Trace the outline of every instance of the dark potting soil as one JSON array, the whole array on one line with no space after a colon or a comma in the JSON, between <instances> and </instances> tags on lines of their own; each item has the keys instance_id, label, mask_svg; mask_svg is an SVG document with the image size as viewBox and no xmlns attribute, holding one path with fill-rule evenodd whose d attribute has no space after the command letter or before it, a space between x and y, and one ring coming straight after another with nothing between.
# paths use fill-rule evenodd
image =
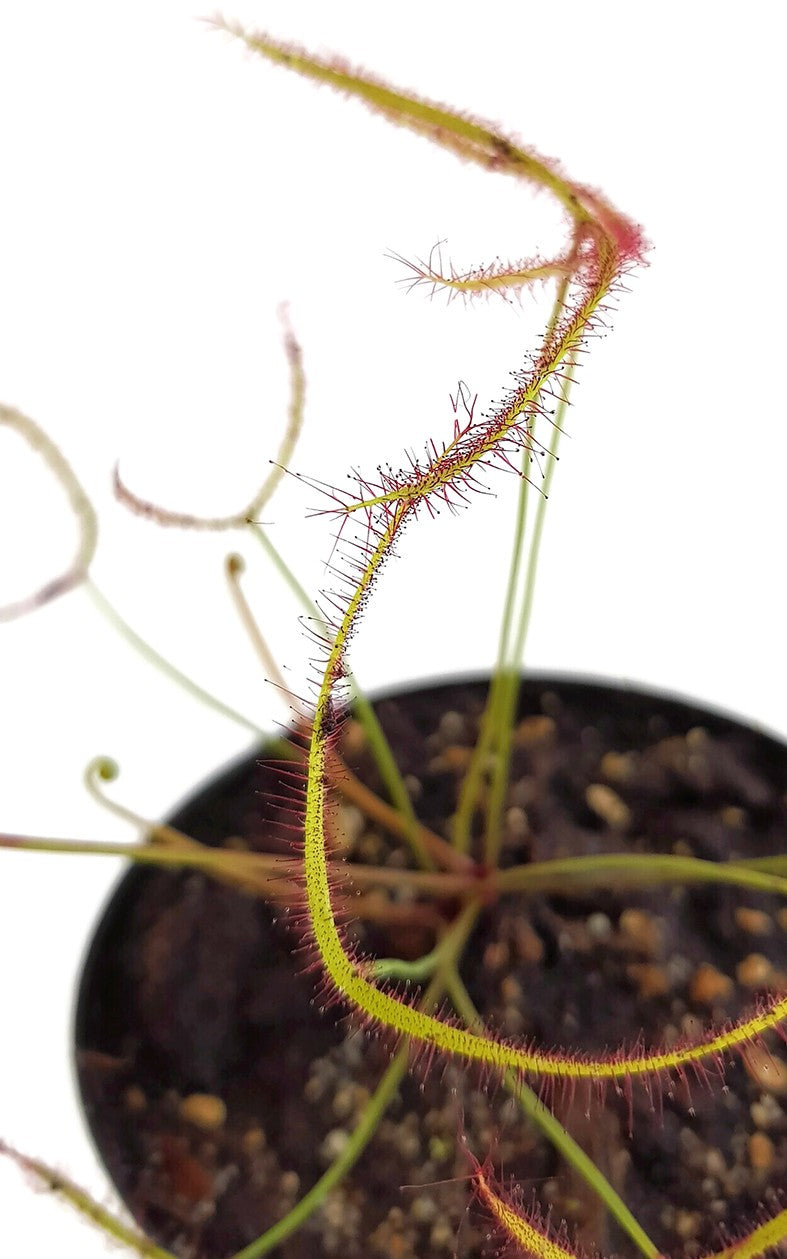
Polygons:
<instances>
[{"instance_id":1,"label":"dark potting soil","mask_svg":"<svg viewBox=\"0 0 787 1259\"><path fill-rule=\"evenodd\" d=\"M334 1007L323 1013L318 974L305 972L298 934L286 925L287 914L193 872L135 870L126 877L100 927L87 962L77 1015L77 1062L86 1111L105 1164L140 1225L163 1244L193 1259L224 1259L268 1229L313 1185L344 1146L390 1060L391 1047L369 1038ZM769 992L787 993L787 910L777 897L708 884L647 890L567 887L558 895L508 896L484 912L466 950L462 976L488 1024L506 1037L597 1054L637 1042L666 1044L738 1016ZM679 854L713 860L774 856L787 848L787 748L741 725L672 700L575 682L533 679L522 688L501 865L610 852ZM479 1157L490 1151L497 1177L520 1186L524 1204L537 1201L587 1247L629 1256L638 1252L500 1086L486 1086L460 1061L448 1060L407 1076L358 1163L300 1229L273 1252L281 1258L466 1259L497 1254L501 1240L473 1198L456 1136L462 1128ZM667 1081L657 1094L635 1085L631 1098L558 1093L551 1099L559 1118L602 1169L663 1253L692 1256L717 1248L783 1204L787 1181L787 1050L772 1033L746 1055L695 1079ZM375 705L421 820L446 837L486 694L482 682L459 682L383 699ZM250 759L210 784L171 820L196 840L291 853L280 827L281 768ZM429 913L390 927L366 920L350 930L362 953L416 958L435 945ZM348 861L398 868L411 863L406 851L350 805L338 809ZM380 787L359 727L349 720L342 731L345 760L374 789ZM379 899L413 907L401 889L379 888Z\"/></svg>"}]
</instances>

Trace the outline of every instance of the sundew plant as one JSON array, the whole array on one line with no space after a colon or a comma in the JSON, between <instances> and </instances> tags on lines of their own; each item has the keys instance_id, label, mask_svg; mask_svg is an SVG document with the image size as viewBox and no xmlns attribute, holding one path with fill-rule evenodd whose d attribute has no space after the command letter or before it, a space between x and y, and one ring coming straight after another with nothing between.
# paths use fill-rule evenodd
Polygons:
<instances>
[{"instance_id":1,"label":"sundew plant","mask_svg":"<svg viewBox=\"0 0 787 1259\"><path fill-rule=\"evenodd\" d=\"M350 449L346 479L334 482L308 466L308 446L293 454L304 418L310 348L293 311L280 312L288 394L260 488L232 510L204 516L138 490L123 466L114 475L114 493L127 510L161 527L253 533L299 599L311 657L309 677L282 675L262 644L267 673L290 699L299 719L286 776L301 832L293 858L255 871L257 894L274 897L276 878L297 889L301 929L322 980L325 1005L339 1004L361 1027L391 1044L391 1063L359 1129L330 1174L339 1176L359 1157L405 1071L439 1071L450 1061L476 1072L484 1087L508 1090L526 1121L544 1129L643 1255L656 1256L660 1248L551 1112L556 1097L581 1095L590 1109L611 1092L628 1098L643 1089L657 1112L661 1095L679 1086L705 1088L736 1055L759 1054L785 1032L787 997L777 990L732 1023L708 1026L679 1044L644 1044L636 1038L591 1057L570 1047L517 1042L481 1025L461 977L461 959L482 908L505 892L523 895L549 885L550 872L523 866L501 871L499 861L517 683L530 616L541 535L564 431L575 437L582 426L581 396L586 360L615 355L614 319L649 262L647 230L596 187L591 171L577 175L497 125L430 100L426 82L413 91L384 81L344 60L259 34L250 26L216 18L211 25L265 74L273 64L324 88L366 105L380 129L391 124L487 176L496 189L503 179L523 185L522 250L512 258L494 256L494 195L489 198L490 255L459 264L440 241L407 261L389 246L404 287L420 290L484 325L479 303L543 312L542 325L489 398L480 398L467 375L452 384L440 415L426 407L423 436L402 453L394 421L381 424L378 465L363 466ZM450 885L456 906L436 949L416 964L421 996L408 993L413 966L394 958L372 962L347 944L339 867L329 838L333 805L353 785L339 756L338 739L348 700L357 695L351 675L353 651L392 568L406 568L409 547L430 546L429 529L438 520L444 546L454 516L460 529L491 493L516 502L514 537L494 534L494 547L511 557L496 665L479 742L467 767L451 836L435 836L421 827L362 695L358 714L376 754L395 816L389 823L409 849L424 886L439 896ZM8 405L0 414L1 424L40 456L65 492L78 524L77 542L60 571L5 607L5 620L53 616L57 599L86 592L148 663L162 664L156 653L118 620L92 573L99 523L78 469L27 413ZM569 1231L542 1217L511 1189L491 1150L469 1149L460 1124L455 1137L468 1184L505 1252L559 1259L577 1253ZM333 537L319 594L313 603L276 552L268 524L286 468ZM787 891L785 857L775 853L772 862L748 864L621 858L627 878L645 883L715 881L782 895ZM16 1144L10 1132L2 1150L39 1183L133 1252L161 1257L168 1252L141 1236L69 1175ZM243 885L252 877L242 856L201 852L184 837L155 829L128 854L147 863L196 866ZM778 1246L787 1234L787 1210L775 1209L741 1223L739 1235L713 1253L748 1258ZM651 388L663 397L652 457L663 462L665 512L672 457L658 445L674 438L678 407L668 361L656 363ZM321 1201L319 1185L268 1233L242 1251L244 1259L266 1253L305 1221ZM61 838L55 825L48 835L7 834L5 847L48 852L104 851L109 845ZM266 617L245 598L243 562L230 557L225 572L241 620L258 647ZM554 208L563 235L544 246L529 235L527 210L533 191ZM380 392L369 400L369 427L384 407L385 379L407 369L387 340ZM118 773L105 757L87 771L92 792L101 796ZM577 871L590 885L615 873L606 857ZM305 226L332 190L319 188L297 209ZM364 284L361 261L342 257L340 283ZM404 608L407 621L432 626L444 609ZM292 138L293 160L308 160L304 137ZM471 824L483 801L480 840ZM677 360L690 351L682 342L668 351ZM340 415L329 426L343 448ZM468 590L450 590L457 610ZM238 717L234 704L223 706L224 716Z\"/></svg>"}]
</instances>

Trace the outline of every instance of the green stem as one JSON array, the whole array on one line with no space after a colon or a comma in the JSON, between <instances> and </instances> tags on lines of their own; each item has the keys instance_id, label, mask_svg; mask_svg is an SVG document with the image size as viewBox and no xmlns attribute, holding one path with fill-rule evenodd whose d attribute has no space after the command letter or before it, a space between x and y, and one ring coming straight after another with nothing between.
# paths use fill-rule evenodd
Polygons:
<instances>
[{"instance_id":1,"label":"green stem","mask_svg":"<svg viewBox=\"0 0 787 1259\"><path fill-rule=\"evenodd\" d=\"M0 849L60 855L105 855L144 864L201 869L215 878L256 888L269 881L271 896L275 899L276 891L287 878L302 879L302 866L296 857L224 847L207 846L170 827L147 821L97 794L98 802L148 834L147 841L139 844L65 839L0 833ZM411 889L411 894L425 893L429 897L457 899L477 895L479 886L478 878L450 872L437 872L353 864L349 866L342 860L337 865L337 879L345 875L357 890L386 887Z\"/></svg>"},{"instance_id":2,"label":"green stem","mask_svg":"<svg viewBox=\"0 0 787 1259\"><path fill-rule=\"evenodd\" d=\"M407 825L407 840L419 864L423 869L434 869L434 863L424 847L418 828L418 823L410 796L384 733L371 704L360 690L353 674L349 678L353 691L353 710L366 735L368 745L392 804L404 818ZM253 521L248 526L263 547L274 566L306 612L317 621L320 632L327 633L328 627L319 610L290 569L262 527Z\"/></svg>"},{"instance_id":3,"label":"green stem","mask_svg":"<svg viewBox=\"0 0 787 1259\"><path fill-rule=\"evenodd\" d=\"M638 887L694 883L720 883L743 887L756 891L787 896L787 878L772 873L763 865L762 869L749 862L712 862L697 858L672 855L647 854L637 855L602 854L593 856L568 858L539 862L495 872L491 881L498 894L516 892L565 893L576 888L584 889L595 884Z\"/></svg>"},{"instance_id":4,"label":"green stem","mask_svg":"<svg viewBox=\"0 0 787 1259\"><path fill-rule=\"evenodd\" d=\"M491 875L488 888L497 896L514 893L565 894L599 885L608 888L714 883L743 887L755 892L787 897L787 874L784 878L768 869L769 864L785 869L787 858L717 863L694 858L666 855L611 855L560 859L509 868ZM195 845L194 849L153 843L127 845L111 842L57 839L0 833L0 849L75 855L107 855L145 864L186 866L208 870L247 864L251 872L262 867L261 855ZM397 959L380 959L372 964L374 977L422 980L433 971L445 946L442 941L435 949L411 964ZM442 880L450 880L450 875L436 875L437 883L429 890L436 894L463 891L449 881L444 889ZM374 872L374 879L383 883L406 877L407 872L382 869ZM136 825L144 825L142 820L117 805L114 811ZM483 891L487 884L475 882L463 890ZM153 836L168 829L144 824ZM412 881L418 887L417 880L431 876L413 874ZM282 858L282 871L286 874L286 858ZM99 797L100 803L107 805L105 797Z\"/></svg>"},{"instance_id":5,"label":"green stem","mask_svg":"<svg viewBox=\"0 0 787 1259\"><path fill-rule=\"evenodd\" d=\"M254 734L257 739L264 738L264 731L255 723L202 687L159 653L130 626L90 578L86 576L83 584L101 614L143 658L195 698Z\"/></svg>"},{"instance_id":6,"label":"green stem","mask_svg":"<svg viewBox=\"0 0 787 1259\"><path fill-rule=\"evenodd\" d=\"M514 542L504 601L504 609L499 638L495 675L499 673L512 658L510 647L510 639L517 588L519 584L526 526L527 508L530 485L527 464L531 454L527 449L523 452L524 458L521 476L514 530ZM544 344L549 343L553 336L568 293L570 282L569 277L564 277L558 286L544 337ZM547 472L551 480L552 458L548 460ZM543 509L547 496L542 493L540 501ZM555 427L560 428L561 414L555 420ZM532 563L532 555L528 562L528 573ZM512 659L519 660L515 653ZM531 430L534 436L535 424Z\"/></svg>"},{"instance_id":7,"label":"green stem","mask_svg":"<svg viewBox=\"0 0 787 1259\"><path fill-rule=\"evenodd\" d=\"M95 1224L105 1235L121 1245L132 1250L144 1259L175 1259L174 1255L138 1233L119 1219L71 1180L41 1161L24 1154L0 1140L0 1153L7 1155L23 1170L36 1177L53 1193L69 1202L81 1215Z\"/></svg>"},{"instance_id":8,"label":"green stem","mask_svg":"<svg viewBox=\"0 0 787 1259\"><path fill-rule=\"evenodd\" d=\"M254 860L255 855L196 844L192 847L153 842L130 845L110 842L55 839L12 835L3 833L0 837L0 849L63 855L102 855L118 858L138 864L178 868L194 868L209 873L216 871L218 875L240 870L247 864L252 875L261 868ZM153 833L163 829L152 827Z\"/></svg>"},{"instance_id":9,"label":"green stem","mask_svg":"<svg viewBox=\"0 0 787 1259\"><path fill-rule=\"evenodd\" d=\"M557 460L557 453L575 365L573 357L569 357L560 398L555 414L541 494L538 501L528 550L523 597L513 649L508 660L498 674L499 698L498 702L495 755L486 820L485 860L489 868L497 868L502 841L502 815L508 788L514 722L517 704L524 647L530 623L547 502Z\"/></svg>"},{"instance_id":10,"label":"green stem","mask_svg":"<svg viewBox=\"0 0 787 1259\"><path fill-rule=\"evenodd\" d=\"M520 613L514 647L509 659L509 666L517 680L521 669L527 633L529 629L545 518L546 507L557 461L559 444L575 368L574 356L569 356L565 370L562 393L556 410L543 480L543 491L538 501L528 555L523 602Z\"/></svg>"},{"instance_id":11,"label":"green stem","mask_svg":"<svg viewBox=\"0 0 787 1259\"><path fill-rule=\"evenodd\" d=\"M582 1149L522 1078L511 1070L503 1072L504 1085L524 1113L540 1130L604 1203L610 1213L647 1259L656 1259L660 1252L615 1190L590 1157ZM483 1023L459 974L454 974L449 978L448 991L455 1008L470 1028L483 1031Z\"/></svg>"},{"instance_id":12,"label":"green stem","mask_svg":"<svg viewBox=\"0 0 787 1259\"><path fill-rule=\"evenodd\" d=\"M290 1212L252 1243L234 1255L230 1259L260 1259L299 1228L323 1201L332 1188L339 1183L355 1164L375 1132L385 1110L393 1099L409 1064L410 1044L406 1042L400 1046L373 1095L368 1102L342 1153ZM449 930L446 937L449 942L442 965L430 984L420 1004L422 1009L433 1010L455 970L455 963L475 923L479 910L478 903L466 908Z\"/></svg>"},{"instance_id":13,"label":"green stem","mask_svg":"<svg viewBox=\"0 0 787 1259\"><path fill-rule=\"evenodd\" d=\"M517 689L512 693L505 680L512 660L521 660L521 616L517 636L517 650L512 653L510 643L517 589L520 585L530 486L529 469L530 449L523 450L523 460L514 526L514 538L504 600L496 663L477 743L461 786L454 830L454 842L459 852L469 852L473 812L490 759L502 745L507 768ZM543 515L556 452L556 437L562 421L566 395L564 391L555 421L543 489L538 508L537 523L538 539L543 527ZM570 279L564 276L557 289L543 343L548 344L553 336L568 293ZM527 564L526 589L533 590L535 554L531 543ZM499 774L493 806L502 813ZM486 856L487 863L492 867L497 863ZM487 820L487 835L491 828ZM499 817L496 830L499 835Z\"/></svg>"},{"instance_id":14,"label":"green stem","mask_svg":"<svg viewBox=\"0 0 787 1259\"><path fill-rule=\"evenodd\" d=\"M403 980L407 982L421 982L429 978L436 969L453 950L453 945L450 932L447 932L432 951L413 962L408 962L396 957L377 959L371 963L371 975L375 980Z\"/></svg>"},{"instance_id":15,"label":"green stem","mask_svg":"<svg viewBox=\"0 0 787 1259\"><path fill-rule=\"evenodd\" d=\"M324 1200L334 1186L340 1182L356 1162L374 1134L384 1112L395 1096L399 1085L407 1070L410 1046L404 1044L396 1053L364 1110L342 1153L312 1187L287 1214L257 1239L235 1254L231 1259L258 1259L267 1254L294 1232L308 1219Z\"/></svg>"},{"instance_id":16,"label":"green stem","mask_svg":"<svg viewBox=\"0 0 787 1259\"><path fill-rule=\"evenodd\" d=\"M257 522L249 521L247 527L262 546L274 567L304 609L319 621L320 626L324 628L324 621L318 609L309 596L278 550L271 541L263 527Z\"/></svg>"},{"instance_id":17,"label":"green stem","mask_svg":"<svg viewBox=\"0 0 787 1259\"><path fill-rule=\"evenodd\" d=\"M425 869L435 869L435 864L424 846L418 827L418 822L411 799L386 737L373 708L366 697L358 691L354 677L351 673L350 680L354 692L353 701L354 713L366 735L370 751L375 761L392 805L402 816L406 825L406 838L419 865Z\"/></svg>"},{"instance_id":18,"label":"green stem","mask_svg":"<svg viewBox=\"0 0 787 1259\"><path fill-rule=\"evenodd\" d=\"M783 854L757 858L745 859L736 859L736 864L750 868L766 870L775 873L783 873L787 876L787 855Z\"/></svg>"}]
</instances>

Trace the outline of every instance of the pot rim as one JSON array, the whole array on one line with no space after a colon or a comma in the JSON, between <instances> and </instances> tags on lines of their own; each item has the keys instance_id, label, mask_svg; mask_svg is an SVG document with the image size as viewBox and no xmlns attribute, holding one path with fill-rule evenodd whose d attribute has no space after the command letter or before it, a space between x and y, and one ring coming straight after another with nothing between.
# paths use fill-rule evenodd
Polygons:
<instances>
[{"instance_id":1,"label":"pot rim","mask_svg":"<svg viewBox=\"0 0 787 1259\"><path fill-rule=\"evenodd\" d=\"M569 671L525 670L520 675L520 685L547 686L551 685L585 691L609 692L634 697L675 709L693 709L717 729L737 727L753 733L775 753L787 754L787 737L732 710L708 704L704 701L680 692L627 679ZM131 863L122 870L102 901L86 938L79 964L79 980L74 993L71 1013L72 1043L76 1042L76 1031L81 1019L85 975L108 911L128 876L142 870ZM485 684L491 677L491 672L478 669L417 678L405 683L393 683L371 690L366 697L374 703L419 692L454 686ZM269 735L261 741L257 740L239 753L214 769L167 809L164 819L170 819L180 813L197 795L208 794L212 788L241 770L255 752L262 757ZM74 1061L74 1082L79 1092Z\"/></svg>"},{"instance_id":2,"label":"pot rim","mask_svg":"<svg viewBox=\"0 0 787 1259\"><path fill-rule=\"evenodd\" d=\"M628 679L546 670L529 670L519 676L523 687L546 690L560 688L565 692L583 692L586 697L593 694L639 699L667 715L697 717L692 724L705 726L713 733L743 731L752 736L767 760L787 764L787 738L733 712L667 689L634 682ZM85 1096L80 1084L77 1062L80 1029L86 1022L85 1012L88 988L104 938L111 933L114 918L124 910L120 895L131 896L135 879L141 879L147 870L132 863L119 876L102 904L89 932L80 963L79 980L73 995L71 1019L71 1061L72 1077L86 1136L111 1182L115 1181L106 1164L87 1112ZM444 688L483 685L489 683L490 671L473 670L414 679L405 684L390 684L370 692L368 697L375 703L420 692L438 691ZM199 782L167 812L166 817L171 819L224 782L248 772L249 760L262 760L268 735L262 741L258 740ZM612 705L608 710L614 716Z\"/></svg>"}]
</instances>

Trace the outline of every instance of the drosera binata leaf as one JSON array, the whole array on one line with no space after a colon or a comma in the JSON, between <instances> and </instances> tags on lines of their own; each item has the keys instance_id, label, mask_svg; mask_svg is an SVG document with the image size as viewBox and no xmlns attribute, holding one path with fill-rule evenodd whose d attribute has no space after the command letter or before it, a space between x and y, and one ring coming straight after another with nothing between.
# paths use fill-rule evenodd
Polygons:
<instances>
[{"instance_id":1,"label":"drosera binata leaf","mask_svg":"<svg viewBox=\"0 0 787 1259\"><path fill-rule=\"evenodd\" d=\"M495 1184L488 1165L481 1165L465 1146L467 1156L471 1163L476 1191L479 1199L488 1212L498 1231L511 1248L510 1254L537 1259L583 1259L582 1250L571 1245L565 1229L554 1232L536 1208L526 1211ZM757 1259L780 1244L787 1235L787 1208L768 1218L750 1232L723 1249L706 1253L701 1259Z\"/></svg>"},{"instance_id":2,"label":"drosera binata leaf","mask_svg":"<svg viewBox=\"0 0 787 1259\"><path fill-rule=\"evenodd\" d=\"M119 1218L74 1182L51 1166L21 1152L0 1138L0 1154L7 1156L38 1183L68 1203L86 1219L95 1224L103 1234L142 1259L177 1259L172 1253L157 1245Z\"/></svg>"},{"instance_id":3,"label":"drosera binata leaf","mask_svg":"<svg viewBox=\"0 0 787 1259\"><path fill-rule=\"evenodd\" d=\"M98 541L98 523L95 511L85 491L60 450L36 422L16 409L0 404L0 425L18 433L36 455L40 457L52 473L66 495L78 526L78 540L74 557L70 565L60 574L23 599L0 607L0 621L10 621L26 614L75 588L87 579Z\"/></svg>"},{"instance_id":4,"label":"drosera binata leaf","mask_svg":"<svg viewBox=\"0 0 787 1259\"><path fill-rule=\"evenodd\" d=\"M478 467L501 459L510 465L513 452L533 449L532 423L544 410L540 398L556 378L562 391L586 338L624 274L644 256L642 230L612 207L598 192L566 179L555 163L542 159L481 123L384 84L335 60L319 60L299 48L219 22L253 51L274 62L357 97L389 119L486 168L505 171L551 192L568 213L572 226L564 260L572 271L539 350L519 373L503 404L477 421L472 411L466 424L455 422L453 437L440 449L431 442L422 461L411 458L405 471L382 474L378 485L358 476L360 496L335 491L337 515L361 515L361 536L351 544L348 557L348 594L337 604L325 647L325 665L315 707L309 751L304 824L305 885L310 931L330 987L367 1023L408 1037L427 1051L454 1054L496 1071L510 1071L574 1084L582 1079L596 1085L641 1078L649 1089L654 1076L675 1072L682 1075L708 1058L717 1060L775 1027L787 1016L787 998L775 1000L734 1026L713 1030L695 1042L664 1048L620 1050L597 1058L513 1045L416 1010L407 1001L372 982L369 966L347 951L333 909L327 859L328 759L336 740L339 691L347 677L346 652L370 592L405 527L435 501L463 501L463 491L475 488Z\"/></svg>"}]
</instances>

